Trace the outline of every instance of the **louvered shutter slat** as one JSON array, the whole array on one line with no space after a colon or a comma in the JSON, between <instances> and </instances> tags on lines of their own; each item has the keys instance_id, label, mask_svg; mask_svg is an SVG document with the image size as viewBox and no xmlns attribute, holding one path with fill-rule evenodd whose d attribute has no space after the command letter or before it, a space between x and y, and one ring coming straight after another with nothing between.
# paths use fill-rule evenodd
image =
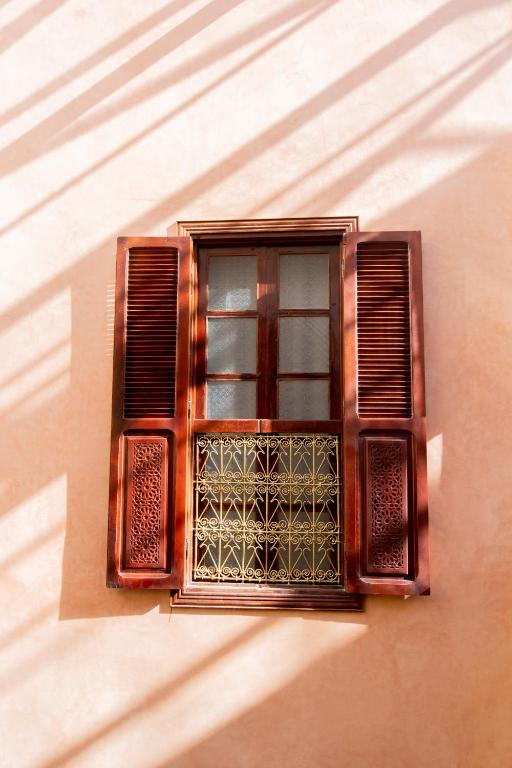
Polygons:
<instances>
[{"instance_id":1,"label":"louvered shutter slat","mask_svg":"<svg viewBox=\"0 0 512 768\"><path fill-rule=\"evenodd\" d=\"M180 586L181 566L179 562L182 542L178 535L177 518L183 515L185 474L176 472L176 466L183 466L187 460L187 410L190 247L188 238L120 238L118 242L116 293L116 324L115 333L107 585L114 587L145 588L171 588Z\"/></svg>"},{"instance_id":2,"label":"louvered shutter slat","mask_svg":"<svg viewBox=\"0 0 512 768\"><path fill-rule=\"evenodd\" d=\"M128 256L128 279L126 325L126 346L124 392L124 414L126 418L142 418L167 415L173 418L175 409L176 371L178 268L178 249L165 249L158 251L132 249Z\"/></svg>"},{"instance_id":3,"label":"louvered shutter slat","mask_svg":"<svg viewBox=\"0 0 512 768\"><path fill-rule=\"evenodd\" d=\"M421 272L421 240L418 232L360 233L348 234L345 253L344 300L345 503L347 519L347 576L349 589L363 593L404 595L425 594L429 592L428 563L422 317Z\"/></svg>"},{"instance_id":4,"label":"louvered shutter slat","mask_svg":"<svg viewBox=\"0 0 512 768\"><path fill-rule=\"evenodd\" d=\"M399 248L387 243L369 241L359 243L356 254L357 298L356 310L358 375L358 412L369 417L401 416L408 417L411 413L410 369L409 286L409 255L407 243ZM391 397L389 389L391 382L395 382L395 388ZM401 386L396 385L396 374L400 375Z\"/></svg>"}]
</instances>

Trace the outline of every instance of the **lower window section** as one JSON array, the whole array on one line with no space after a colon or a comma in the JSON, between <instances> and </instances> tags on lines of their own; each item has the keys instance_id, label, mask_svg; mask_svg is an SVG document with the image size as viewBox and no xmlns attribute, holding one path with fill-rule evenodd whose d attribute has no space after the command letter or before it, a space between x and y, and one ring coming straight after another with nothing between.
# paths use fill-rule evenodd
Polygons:
<instances>
[{"instance_id":1,"label":"lower window section","mask_svg":"<svg viewBox=\"0 0 512 768\"><path fill-rule=\"evenodd\" d=\"M342 521L342 494L340 474L340 458L341 444L339 436L326 434L208 434L195 435L193 558L193 582L228 582L242 584L313 586L331 585L338 586L343 584Z\"/></svg>"}]
</instances>

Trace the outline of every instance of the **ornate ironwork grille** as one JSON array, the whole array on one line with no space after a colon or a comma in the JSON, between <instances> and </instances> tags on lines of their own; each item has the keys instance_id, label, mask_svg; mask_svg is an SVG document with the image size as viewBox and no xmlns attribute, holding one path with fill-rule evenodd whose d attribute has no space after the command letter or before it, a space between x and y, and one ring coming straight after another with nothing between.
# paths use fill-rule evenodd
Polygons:
<instances>
[{"instance_id":1,"label":"ornate ironwork grille","mask_svg":"<svg viewBox=\"0 0 512 768\"><path fill-rule=\"evenodd\" d=\"M220 581L292 584L340 584L342 580L341 525L340 440L337 435L319 434L223 434L196 434L195 453L193 555L193 578L197 581Z\"/></svg>"}]
</instances>

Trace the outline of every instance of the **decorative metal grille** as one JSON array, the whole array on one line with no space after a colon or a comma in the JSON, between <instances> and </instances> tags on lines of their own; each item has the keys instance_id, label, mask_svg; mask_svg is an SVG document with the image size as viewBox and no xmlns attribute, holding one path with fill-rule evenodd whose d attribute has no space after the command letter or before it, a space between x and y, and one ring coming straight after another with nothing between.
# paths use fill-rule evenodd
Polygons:
<instances>
[{"instance_id":1,"label":"decorative metal grille","mask_svg":"<svg viewBox=\"0 0 512 768\"><path fill-rule=\"evenodd\" d=\"M340 584L342 579L341 524L340 440L338 436L322 434L223 434L196 434L194 487L195 499L193 541L193 577L195 581L250 582L290 584Z\"/></svg>"}]
</instances>

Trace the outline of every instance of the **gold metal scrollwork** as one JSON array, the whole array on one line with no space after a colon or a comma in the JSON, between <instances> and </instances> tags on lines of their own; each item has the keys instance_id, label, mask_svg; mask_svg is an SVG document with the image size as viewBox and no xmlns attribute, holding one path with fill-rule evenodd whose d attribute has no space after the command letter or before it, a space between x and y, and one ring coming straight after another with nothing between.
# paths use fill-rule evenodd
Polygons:
<instances>
[{"instance_id":1,"label":"gold metal scrollwork","mask_svg":"<svg viewBox=\"0 0 512 768\"><path fill-rule=\"evenodd\" d=\"M341 524L340 438L336 435L318 434L270 434L196 434L195 451L193 556L193 578L197 581L284 584L342 584Z\"/></svg>"}]
</instances>

